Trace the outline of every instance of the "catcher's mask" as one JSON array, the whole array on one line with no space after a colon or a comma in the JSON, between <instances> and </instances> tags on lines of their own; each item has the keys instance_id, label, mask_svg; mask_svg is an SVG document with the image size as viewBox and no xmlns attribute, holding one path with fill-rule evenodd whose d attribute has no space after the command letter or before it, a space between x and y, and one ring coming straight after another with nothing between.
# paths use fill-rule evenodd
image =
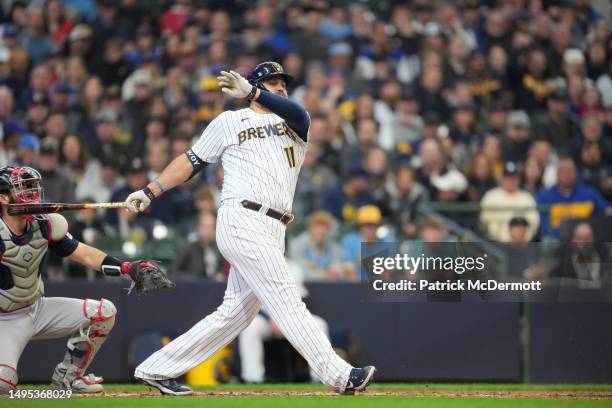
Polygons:
<instances>
[{"instance_id":1,"label":"catcher's mask","mask_svg":"<svg viewBox=\"0 0 612 408\"><path fill-rule=\"evenodd\" d=\"M36 169L27 166L17 167L7 166L0 169L0 190L4 193L8 193L10 203L39 203L43 201L43 190L40 183L42 178L40 174ZM30 221L36 218L43 218L43 216L22 215L22 218Z\"/></svg>"}]
</instances>

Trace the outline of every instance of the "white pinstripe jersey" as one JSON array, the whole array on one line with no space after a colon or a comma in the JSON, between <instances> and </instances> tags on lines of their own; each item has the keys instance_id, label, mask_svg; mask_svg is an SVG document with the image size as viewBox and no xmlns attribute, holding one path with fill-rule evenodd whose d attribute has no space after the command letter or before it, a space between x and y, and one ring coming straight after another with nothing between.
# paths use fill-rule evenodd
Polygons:
<instances>
[{"instance_id":1,"label":"white pinstripe jersey","mask_svg":"<svg viewBox=\"0 0 612 408\"><path fill-rule=\"evenodd\" d=\"M257 113L249 108L223 112L208 125L191 149L204 162L215 163L221 160L224 171L224 178L221 196L221 206L225 200L237 199L247 199L280 210L291 211L298 176L303 162L307 144L288 127L283 119L274 113L263 114Z\"/></svg>"}]
</instances>

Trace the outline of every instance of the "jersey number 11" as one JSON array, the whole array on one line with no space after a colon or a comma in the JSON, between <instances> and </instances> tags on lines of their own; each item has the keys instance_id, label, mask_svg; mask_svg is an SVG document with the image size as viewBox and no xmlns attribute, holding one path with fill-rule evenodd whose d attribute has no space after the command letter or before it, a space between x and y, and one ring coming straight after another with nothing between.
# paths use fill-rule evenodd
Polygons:
<instances>
[{"instance_id":1,"label":"jersey number 11","mask_svg":"<svg viewBox=\"0 0 612 408\"><path fill-rule=\"evenodd\" d=\"M295 168L296 166L294 147L295 146L291 145L283 148L289 164L289 168Z\"/></svg>"}]
</instances>

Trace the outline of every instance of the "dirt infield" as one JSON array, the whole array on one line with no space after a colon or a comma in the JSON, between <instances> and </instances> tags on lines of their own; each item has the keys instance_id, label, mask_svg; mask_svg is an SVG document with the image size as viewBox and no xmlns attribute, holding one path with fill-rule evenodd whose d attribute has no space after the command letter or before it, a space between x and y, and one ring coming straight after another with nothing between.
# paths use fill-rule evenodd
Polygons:
<instances>
[{"instance_id":1,"label":"dirt infield","mask_svg":"<svg viewBox=\"0 0 612 408\"><path fill-rule=\"evenodd\" d=\"M476 391L424 390L420 391L415 390L411 391L368 391L359 395L363 397L411 397L482 398L533 399L566 399L597 400L612 399L612 392L604 391L501 391ZM285 397L324 396L328 397L337 395L330 391L283 391L277 392L266 390L260 391L222 391L196 392L191 396L200 397ZM82 398L96 397L137 398L151 398L162 397L158 391L143 391L141 392L106 392L101 395L78 395Z\"/></svg>"}]
</instances>

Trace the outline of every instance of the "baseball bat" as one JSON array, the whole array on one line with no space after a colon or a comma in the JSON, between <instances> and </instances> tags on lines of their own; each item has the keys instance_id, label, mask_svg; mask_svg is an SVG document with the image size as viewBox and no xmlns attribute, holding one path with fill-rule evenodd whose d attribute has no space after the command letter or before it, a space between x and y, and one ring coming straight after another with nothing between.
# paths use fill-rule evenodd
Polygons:
<instances>
[{"instance_id":1,"label":"baseball bat","mask_svg":"<svg viewBox=\"0 0 612 408\"><path fill-rule=\"evenodd\" d=\"M8 204L8 214L13 215L41 214L62 212L67 211L86 209L113 208L124 208L126 207L124 202L108 202L104 203L28 203Z\"/></svg>"}]
</instances>

